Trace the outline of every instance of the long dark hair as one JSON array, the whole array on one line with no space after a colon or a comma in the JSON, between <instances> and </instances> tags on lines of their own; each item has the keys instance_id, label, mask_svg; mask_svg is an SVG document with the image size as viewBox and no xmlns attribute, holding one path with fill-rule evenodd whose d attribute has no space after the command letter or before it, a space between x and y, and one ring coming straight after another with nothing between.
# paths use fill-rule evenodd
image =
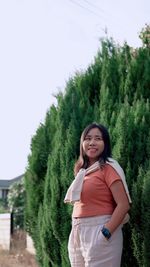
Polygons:
<instances>
[{"instance_id":1,"label":"long dark hair","mask_svg":"<svg viewBox=\"0 0 150 267\"><path fill-rule=\"evenodd\" d=\"M89 163L88 157L84 154L83 147L83 141L84 141L86 136L90 130L94 128L98 128L102 134L103 139L104 143L104 150L100 156L99 158L99 162L103 164L108 160L108 157L111 157L111 148L110 139L108 131L106 127L100 124L94 122L86 127L83 131L81 135L80 142L80 154L79 158L75 164L74 171L75 175L76 175L78 171L82 168L87 168Z\"/></svg>"}]
</instances>

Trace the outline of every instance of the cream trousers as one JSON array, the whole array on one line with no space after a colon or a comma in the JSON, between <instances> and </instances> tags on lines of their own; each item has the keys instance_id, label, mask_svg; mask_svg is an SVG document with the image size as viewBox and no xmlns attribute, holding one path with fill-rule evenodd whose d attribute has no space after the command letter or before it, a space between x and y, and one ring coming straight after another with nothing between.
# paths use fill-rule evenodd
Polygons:
<instances>
[{"instance_id":1,"label":"cream trousers","mask_svg":"<svg viewBox=\"0 0 150 267\"><path fill-rule=\"evenodd\" d=\"M122 248L123 241L122 232L122 225L118 227L112 235L108 241L102 234L101 230L104 224L110 219L110 215L105 216L99 216L84 218L76 218L78 219L73 218L72 223L72 229L69 237L68 248L70 262L72 267L120 267L121 262Z\"/></svg>"}]
</instances>

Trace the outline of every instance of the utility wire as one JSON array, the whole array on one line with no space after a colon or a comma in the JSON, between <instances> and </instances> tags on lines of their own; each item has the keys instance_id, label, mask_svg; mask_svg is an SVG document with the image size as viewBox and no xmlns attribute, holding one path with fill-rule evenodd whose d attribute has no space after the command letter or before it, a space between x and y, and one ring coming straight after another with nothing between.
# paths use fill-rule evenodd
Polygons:
<instances>
[{"instance_id":1,"label":"utility wire","mask_svg":"<svg viewBox=\"0 0 150 267\"><path fill-rule=\"evenodd\" d=\"M96 5L86 0L82 0L91 6L95 8L101 12L104 13L104 10L99 7Z\"/></svg>"},{"instance_id":2,"label":"utility wire","mask_svg":"<svg viewBox=\"0 0 150 267\"><path fill-rule=\"evenodd\" d=\"M97 13L94 11L88 8L83 5L82 5L77 2L73 0L69 0L69 1L83 9L86 10L94 15L100 19L102 19L102 15L107 21L107 18L101 14L97 12ZM89 5L95 8L96 8L96 10L101 12L101 13L103 12L104 13L106 12L102 9L101 9L96 5L87 0L82 0L85 2ZM101 26L99 27L107 36L108 32L107 26L106 25L103 29ZM109 18L110 16L115 18L116 19L118 18L116 17L120 18L116 15L114 17L114 13L113 15L111 14L110 13ZM99 24L96 25L99 26Z\"/></svg>"},{"instance_id":3,"label":"utility wire","mask_svg":"<svg viewBox=\"0 0 150 267\"><path fill-rule=\"evenodd\" d=\"M98 11L102 13L107 13L106 14L106 17L105 14L104 14L104 18L107 19L109 15L110 18L110 16L113 17L114 17L114 14L113 14L106 12L105 11L105 10L101 8L97 5L94 4L87 0L81 0L85 2L86 2L86 3L94 8ZM116 20L116 16L115 14L115 18Z\"/></svg>"},{"instance_id":4,"label":"utility wire","mask_svg":"<svg viewBox=\"0 0 150 267\"><path fill-rule=\"evenodd\" d=\"M80 4L73 0L69 0L69 1L78 6L84 9L85 10L86 10L91 13L93 14L100 19L101 17L101 15L96 13L88 8ZM106 25L103 29L100 25L99 27L103 33L104 32L106 34L107 29Z\"/></svg>"},{"instance_id":5,"label":"utility wire","mask_svg":"<svg viewBox=\"0 0 150 267\"><path fill-rule=\"evenodd\" d=\"M100 20L101 15L95 12L84 6L83 6L80 4L72 0L69 0L69 1L78 6L84 9L89 11L91 13L98 17Z\"/></svg>"}]
</instances>

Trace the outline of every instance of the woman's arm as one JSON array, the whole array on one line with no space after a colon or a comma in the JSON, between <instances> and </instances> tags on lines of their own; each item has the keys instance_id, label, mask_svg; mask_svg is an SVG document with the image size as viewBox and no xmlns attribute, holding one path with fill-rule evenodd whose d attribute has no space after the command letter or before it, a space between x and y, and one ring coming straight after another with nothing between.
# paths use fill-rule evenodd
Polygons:
<instances>
[{"instance_id":1,"label":"woman's arm","mask_svg":"<svg viewBox=\"0 0 150 267\"><path fill-rule=\"evenodd\" d=\"M115 230L122 222L126 214L130 208L130 206L128 198L123 185L121 181L116 181L111 185L110 189L112 193L114 199L117 205L115 209L109 222L105 224L105 227L110 231L111 235Z\"/></svg>"}]
</instances>

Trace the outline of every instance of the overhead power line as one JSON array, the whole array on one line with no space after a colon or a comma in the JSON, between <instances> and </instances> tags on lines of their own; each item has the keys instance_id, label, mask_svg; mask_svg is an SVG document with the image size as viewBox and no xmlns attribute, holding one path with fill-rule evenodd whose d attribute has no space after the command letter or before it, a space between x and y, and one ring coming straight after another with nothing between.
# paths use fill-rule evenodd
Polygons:
<instances>
[{"instance_id":1,"label":"overhead power line","mask_svg":"<svg viewBox=\"0 0 150 267\"><path fill-rule=\"evenodd\" d=\"M84 6L73 0L69 0L69 1L78 6L81 8L84 8L82 9L86 10L91 13L97 17L102 20L101 15L102 14L99 14ZM106 34L106 28L107 30L106 24L103 29L101 26L102 25L99 25L99 29L102 29L100 30Z\"/></svg>"},{"instance_id":2,"label":"overhead power line","mask_svg":"<svg viewBox=\"0 0 150 267\"><path fill-rule=\"evenodd\" d=\"M72 0L69 0L69 1L78 6L84 9L98 17L100 19L101 18L101 14L99 14L92 10L76 2Z\"/></svg>"},{"instance_id":3,"label":"overhead power line","mask_svg":"<svg viewBox=\"0 0 150 267\"><path fill-rule=\"evenodd\" d=\"M85 2L96 9L103 13L105 12L105 11L96 5L92 3L91 2L86 0L81 0Z\"/></svg>"},{"instance_id":4,"label":"overhead power line","mask_svg":"<svg viewBox=\"0 0 150 267\"><path fill-rule=\"evenodd\" d=\"M107 12L109 11L106 11L98 6L87 0L80 0L80 3L77 2L73 0L69 0L76 5L77 5L86 10L87 10L91 13L100 18L103 17L104 20L105 18L106 22L110 17L116 19L117 17L117 15L113 16L115 15ZM90 6L92 7L90 8L83 5L81 5L82 1L84 1L86 3ZM91 10L91 8L94 8L94 10Z\"/></svg>"}]
</instances>

